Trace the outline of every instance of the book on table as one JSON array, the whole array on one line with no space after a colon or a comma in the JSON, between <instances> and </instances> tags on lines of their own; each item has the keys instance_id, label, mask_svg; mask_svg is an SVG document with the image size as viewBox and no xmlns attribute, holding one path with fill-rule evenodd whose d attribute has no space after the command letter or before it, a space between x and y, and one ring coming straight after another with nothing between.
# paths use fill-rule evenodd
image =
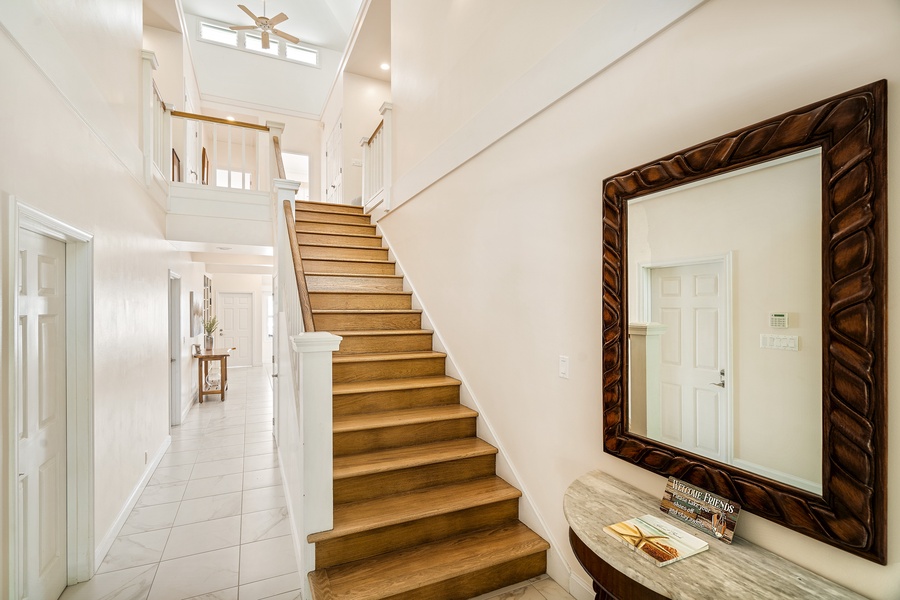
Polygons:
<instances>
[{"instance_id":1,"label":"book on table","mask_svg":"<svg viewBox=\"0 0 900 600\"><path fill-rule=\"evenodd\" d=\"M642 557L660 566L664 566L708 549L707 542L672 525L662 519L648 514L604 527L604 531L614 538L629 546Z\"/></svg>"}]
</instances>

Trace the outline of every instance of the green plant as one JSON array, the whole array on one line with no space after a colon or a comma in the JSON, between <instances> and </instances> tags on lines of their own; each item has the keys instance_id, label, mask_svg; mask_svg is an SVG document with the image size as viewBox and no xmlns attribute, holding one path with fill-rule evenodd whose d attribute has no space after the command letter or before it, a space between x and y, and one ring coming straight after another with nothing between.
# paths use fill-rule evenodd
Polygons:
<instances>
[{"instance_id":1,"label":"green plant","mask_svg":"<svg viewBox=\"0 0 900 600\"><path fill-rule=\"evenodd\" d=\"M211 317L213 318L207 320L203 322L203 327L206 335L212 335L216 330L218 326L218 320L216 316Z\"/></svg>"}]
</instances>

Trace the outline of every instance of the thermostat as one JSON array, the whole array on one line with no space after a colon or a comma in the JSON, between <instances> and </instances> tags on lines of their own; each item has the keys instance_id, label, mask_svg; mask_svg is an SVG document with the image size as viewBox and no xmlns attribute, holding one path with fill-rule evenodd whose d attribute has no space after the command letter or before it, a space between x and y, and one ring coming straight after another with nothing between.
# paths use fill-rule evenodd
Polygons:
<instances>
[{"instance_id":1,"label":"thermostat","mask_svg":"<svg viewBox=\"0 0 900 600\"><path fill-rule=\"evenodd\" d=\"M782 312L777 313L770 313L769 319L769 323L770 327L775 328L788 328L788 313Z\"/></svg>"}]
</instances>

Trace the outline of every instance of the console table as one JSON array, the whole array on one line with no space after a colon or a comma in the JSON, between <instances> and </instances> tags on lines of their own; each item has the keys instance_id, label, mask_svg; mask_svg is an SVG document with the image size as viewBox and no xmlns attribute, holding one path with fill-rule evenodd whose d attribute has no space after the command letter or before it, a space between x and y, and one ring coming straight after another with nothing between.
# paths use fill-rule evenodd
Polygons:
<instances>
[{"instance_id":1,"label":"console table","mask_svg":"<svg viewBox=\"0 0 900 600\"><path fill-rule=\"evenodd\" d=\"M227 360L231 349L221 348L215 348L211 350L200 350L194 353L194 357L199 360L198 371L199 388L198 395L199 403L203 403L205 395L219 395L223 402L225 399L225 391L227 387ZM206 384L206 378L208 374L209 362L215 360L219 361L220 366L221 380L218 389L210 389Z\"/></svg>"},{"instance_id":2,"label":"console table","mask_svg":"<svg viewBox=\"0 0 900 600\"><path fill-rule=\"evenodd\" d=\"M859 595L747 541L737 537L728 545L698 531L696 535L709 541L709 550L661 568L641 557L626 546L603 531L604 526L646 514L656 515L687 531L694 533L690 527L661 512L659 508L660 500L630 485L600 471L593 471L577 479L567 490L564 501L565 514L570 527L569 533L570 543L579 561L592 578L597 600L688 600L765 598L769 600L795 600L799 598L865 600Z\"/></svg>"}]
</instances>

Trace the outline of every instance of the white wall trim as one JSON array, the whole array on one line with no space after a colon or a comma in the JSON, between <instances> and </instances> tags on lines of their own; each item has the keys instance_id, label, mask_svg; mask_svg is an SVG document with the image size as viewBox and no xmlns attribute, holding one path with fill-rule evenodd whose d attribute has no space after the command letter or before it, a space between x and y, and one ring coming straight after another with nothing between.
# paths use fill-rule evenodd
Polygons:
<instances>
[{"instance_id":1,"label":"white wall trim","mask_svg":"<svg viewBox=\"0 0 900 600\"><path fill-rule=\"evenodd\" d=\"M10 256L9 273L14 276L18 269L17 261L20 227L62 241L66 247L66 369L67 533L67 583L71 584L89 579L94 571L93 553L94 529L93 512L94 490L93 463L93 309L92 235L49 216L10 197L6 252ZM15 354L10 359L8 415L10 422L8 457L10 477L15 479L18 449L15 432L18 404L13 400L19 396ZM18 309L14 278L8 282L6 309L2 317L7 325L10 352L15 353L17 329L13 325ZM18 545L18 506L17 485L10 486L9 507L10 556L15 556ZM18 569L11 565L9 591L16 598Z\"/></svg>"},{"instance_id":2,"label":"white wall trim","mask_svg":"<svg viewBox=\"0 0 900 600\"><path fill-rule=\"evenodd\" d=\"M576 600L593 600L596 596L593 590L592 583L587 582L582 579L573 573L569 578L568 591Z\"/></svg>"},{"instance_id":3,"label":"white wall trim","mask_svg":"<svg viewBox=\"0 0 900 600\"><path fill-rule=\"evenodd\" d=\"M595 76L600 73L702 4L705 0L602 0L592 16L517 80L487 103L482 109L413 168L395 179L392 189L392 208L398 207L467 162ZM640 13L641 19L635 19L635 13Z\"/></svg>"},{"instance_id":4,"label":"white wall trim","mask_svg":"<svg viewBox=\"0 0 900 600\"><path fill-rule=\"evenodd\" d=\"M95 564L99 566L107 554L147 485L159 463L165 454L171 442L171 436L167 435L149 463L145 466L144 473L118 514L107 532L97 545L94 556Z\"/></svg>"}]
</instances>

